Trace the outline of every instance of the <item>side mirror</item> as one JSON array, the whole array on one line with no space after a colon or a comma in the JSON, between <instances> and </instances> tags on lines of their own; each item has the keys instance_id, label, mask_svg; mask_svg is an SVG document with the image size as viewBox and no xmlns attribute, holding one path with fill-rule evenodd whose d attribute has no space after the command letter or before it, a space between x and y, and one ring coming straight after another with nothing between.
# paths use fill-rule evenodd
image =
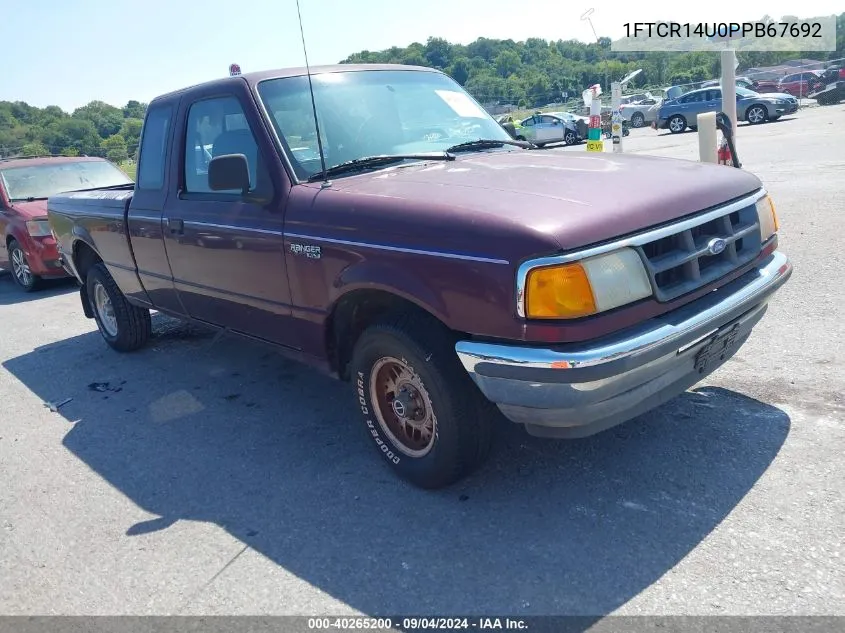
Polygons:
<instances>
[{"instance_id":1,"label":"side mirror","mask_svg":"<svg viewBox=\"0 0 845 633\"><path fill-rule=\"evenodd\" d=\"M229 154L215 157L208 164L208 179L210 190L215 191L238 190L245 194L250 190L250 178L247 157L243 154Z\"/></svg>"}]
</instances>

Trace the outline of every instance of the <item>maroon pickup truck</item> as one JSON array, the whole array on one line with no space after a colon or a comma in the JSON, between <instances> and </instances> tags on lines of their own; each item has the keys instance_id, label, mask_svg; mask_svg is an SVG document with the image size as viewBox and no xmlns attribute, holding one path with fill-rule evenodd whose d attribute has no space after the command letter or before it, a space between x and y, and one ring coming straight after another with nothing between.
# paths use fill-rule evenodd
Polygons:
<instances>
[{"instance_id":1,"label":"maroon pickup truck","mask_svg":"<svg viewBox=\"0 0 845 633\"><path fill-rule=\"evenodd\" d=\"M82 306L109 345L122 352L141 348L151 335L151 309L269 343L350 383L357 414L379 453L402 476L425 489L446 486L470 472L485 459L498 411L533 435L564 438L588 436L641 414L683 392L725 362L743 344L765 312L769 298L791 276L791 263L777 248L777 221L773 204L757 177L739 169L657 157L542 150L511 138L454 80L433 69L392 65L342 65L312 69L313 101L305 69L254 73L217 80L156 98L149 106L142 132L137 184L61 194L48 200L49 219L66 267L80 282Z\"/></svg>"}]
</instances>

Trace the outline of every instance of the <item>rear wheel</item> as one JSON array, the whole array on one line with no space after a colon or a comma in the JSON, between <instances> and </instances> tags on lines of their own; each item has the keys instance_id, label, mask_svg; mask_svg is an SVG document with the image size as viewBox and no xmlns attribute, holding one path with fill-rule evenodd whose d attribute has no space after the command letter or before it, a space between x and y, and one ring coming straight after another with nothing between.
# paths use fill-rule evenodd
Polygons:
<instances>
[{"instance_id":1,"label":"rear wheel","mask_svg":"<svg viewBox=\"0 0 845 633\"><path fill-rule=\"evenodd\" d=\"M116 350L123 352L133 351L144 346L150 338L152 330L150 312L129 303L121 291L103 263L98 263L89 269L86 280L87 293L95 319L101 334L107 343Z\"/></svg>"},{"instance_id":2,"label":"rear wheel","mask_svg":"<svg viewBox=\"0 0 845 633\"><path fill-rule=\"evenodd\" d=\"M367 433L380 453L398 475L420 488L433 489L448 486L476 469L487 457L492 437L491 421L486 414L492 410L458 360L451 335L444 327L429 317L410 315L386 320L371 326L362 334L355 347L351 368L356 387L356 402L361 412Z\"/></svg>"},{"instance_id":3,"label":"rear wheel","mask_svg":"<svg viewBox=\"0 0 845 633\"><path fill-rule=\"evenodd\" d=\"M631 117L631 121L632 127L637 128L642 128L645 124L645 119L643 114L639 112L635 112Z\"/></svg>"},{"instance_id":4,"label":"rear wheel","mask_svg":"<svg viewBox=\"0 0 845 633\"><path fill-rule=\"evenodd\" d=\"M12 267L12 276L19 287L26 292L30 292L38 288L40 282L40 278L32 273L30 266L25 253L20 245L16 240L12 239L8 246L9 257Z\"/></svg>"}]
</instances>

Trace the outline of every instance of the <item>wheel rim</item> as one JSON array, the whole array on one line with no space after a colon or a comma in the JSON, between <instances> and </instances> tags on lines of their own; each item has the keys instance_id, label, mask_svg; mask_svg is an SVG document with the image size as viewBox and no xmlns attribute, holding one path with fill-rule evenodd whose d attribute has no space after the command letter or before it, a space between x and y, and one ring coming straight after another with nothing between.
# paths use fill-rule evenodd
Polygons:
<instances>
[{"instance_id":1,"label":"wheel rim","mask_svg":"<svg viewBox=\"0 0 845 633\"><path fill-rule=\"evenodd\" d=\"M97 282L94 287L94 304L101 324L106 333L112 337L117 336L118 330L117 321L114 312L113 305L104 287L101 283Z\"/></svg>"},{"instance_id":2,"label":"wheel rim","mask_svg":"<svg viewBox=\"0 0 845 633\"><path fill-rule=\"evenodd\" d=\"M15 248L12 252L11 256L13 269L13 272L18 282L23 286L27 287L31 285L33 280L33 276L24 254L20 248Z\"/></svg>"},{"instance_id":3,"label":"wheel rim","mask_svg":"<svg viewBox=\"0 0 845 633\"><path fill-rule=\"evenodd\" d=\"M681 131L685 126L680 118L673 118L670 122L670 129L673 131Z\"/></svg>"},{"instance_id":4,"label":"wheel rim","mask_svg":"<svg viewBox=\"0 0 845 633\"><path fill-rule=\"evenodd\" d=\"M759 123L764 119L764 115L761 108L755 107L750 110L748 116L749 120L753 123Z\"/></svg>"},{"instance_id":5,"label":"wheel rim","mask_svg":"<svg viewBox=\"0 0 845 633\"><path fill-rule=\"evenodd\" d=\"M575 140L575 135L570 132L566 134L565 139L564 139L566 144L574 144Z\"/></svg>"},{"instance_id":6,"label":"wheel rim","mask_svg":"<svg viewBox=\"0 0 845 633\"><path fill-rule=\"evenodd\" d=\"M370 397L373 404L377 420L382 430L402 453L410 457L419 458L429 453L434 444L436 433L436 419L434 415L430 397L419 376L406 362L393 357L383 357L376 362L370 374Z\"/></svg>"},{"instance_id":7,"label":"wheel rim","mask_svg":"<svg viewBox=\"0 0 845 633\"><path fill-rule=\"evenodd\" d=\"M644 117L640 114L635 114L632 118L632 123L633 127L637 128L642 127L642 126L644 122Z\"/></svg>"}]
</instances>

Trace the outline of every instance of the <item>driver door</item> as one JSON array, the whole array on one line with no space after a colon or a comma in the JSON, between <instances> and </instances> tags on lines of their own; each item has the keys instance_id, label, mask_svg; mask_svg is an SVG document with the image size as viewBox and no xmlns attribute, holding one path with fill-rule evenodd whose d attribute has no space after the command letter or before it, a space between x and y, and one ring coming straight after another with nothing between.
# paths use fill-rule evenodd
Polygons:
<instances>
[{"instance_id":1,"label":"driver door","mask_svg":"<svg viewBox=\"0 0 845 633\"><path fill-rule=\"evenodd\" d=\"M543 143L549 143L563 140L563 127L560 121L554 117L546 116L534 117L540 121L535 125L537 132L537 140Z\"/></svg>"}]
</instances>

